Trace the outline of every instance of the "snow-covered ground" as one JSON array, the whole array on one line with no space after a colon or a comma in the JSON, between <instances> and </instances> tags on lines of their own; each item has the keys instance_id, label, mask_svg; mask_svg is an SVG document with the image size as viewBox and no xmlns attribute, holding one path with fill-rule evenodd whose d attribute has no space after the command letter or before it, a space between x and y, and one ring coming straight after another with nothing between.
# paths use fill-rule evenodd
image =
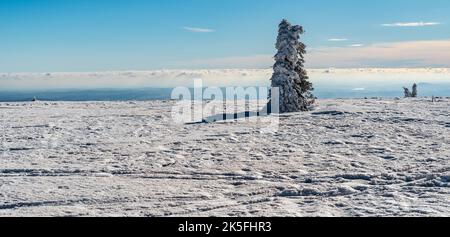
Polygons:
<instances>
[{"instance_id":1,"label":"snow-covered ground","mask_svg":"<svg viewBox=\"0 0 450 237\"><path fill-rule=\"evenodd\" d=\"M249 121L220 122L205 124L177 124L172 122L171 109L174 102L155 101L145 102L94 102L72 103L64 102L0 103L1 148L0 153L0 216L450 216L450 99L441 99L433 103L428 99L404 100L363 99L359 100L319 100L313 112L281 115L279 131L271 133L261 133L260 124Z\"/></svg>"}]
</instances>

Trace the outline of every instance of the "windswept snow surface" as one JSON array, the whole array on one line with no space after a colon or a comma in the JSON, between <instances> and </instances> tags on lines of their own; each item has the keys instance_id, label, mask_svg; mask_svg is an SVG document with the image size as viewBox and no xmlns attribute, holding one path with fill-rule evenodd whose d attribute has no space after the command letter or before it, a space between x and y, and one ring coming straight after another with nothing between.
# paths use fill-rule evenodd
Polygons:
<instances>
[{"instance_id":1,"label":"windswept snow surface","mask_svg":"<svg viewBox=\"0 0 450 237\"><path fill-rule=\"evenodd\" d=\"M279 131L271 133L260 133L260 124L244 120L203 124L176 124L171 121L171 108L175 102L160 101L140 102L94 102L72 103L66 102L0 103L1 146L0 153L0 216L450 216L450 99L439 99L435 102L425 98L402 100L373 99L359 100L319 100L314 111L281 115Z\"/></svg>"}]
</instances>

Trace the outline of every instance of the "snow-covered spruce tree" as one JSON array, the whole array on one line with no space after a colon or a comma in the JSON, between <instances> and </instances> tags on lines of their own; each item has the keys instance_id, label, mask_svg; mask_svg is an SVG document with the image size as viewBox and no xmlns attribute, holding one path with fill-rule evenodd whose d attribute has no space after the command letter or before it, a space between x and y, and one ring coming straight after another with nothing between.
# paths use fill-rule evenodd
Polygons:
<instances>
[{"instance_id":1,"label":"snow-covered spruce tree","mask_svg":"<svg viewBox=\"0 0 450 237\"><path fill-rule=\"evenodd\" d=\"M404 91L404 97L406 98L410 98L412 94L411 93L409 90L409 88L403 87Z\"/></svg>"},{"instance_id":2,"label":"snow-covered spruce tree","mask_svg":"<svg viewBox=\"0 0 450 237\"><path fill-rule=\"evenodd\" d=\"M303 28L300 26L290 24L287 20L283 19L279 26L279 31L276 45L277 53L274 57L276 61L273 68L274 72L271 81L271 88L278 87L280 95L279 102L280 102L279 113L285 113L303 111L309 110L315 99L312 93L313 88L312 83L308 81L307 71L304 68L304 55L306 52L306 46L300 41L300 35L304 33Z\"/></svg>"},{"instance_id":3,"label":"snow-covered spruce tree","mask_svg":"<svg viewBox=\"0 0 450 237\"><path fill-rule=\"evenodd\" d=\"M411 97L416 98L418 95L417 86L418 85L414 83L413 88L412 86L412 90Z\"/></svg>"},{"instance_id":4,"label":"snow-covered spruce tree","mask_svg":"<svg viewBox=\"0 0 450 237\"><path fill-rule=\"evenodd\" d=\"M416 98L418 95L418 91L417 84L414 83L412 89L412 93L409 89L409 88L404 87L404 94L405 98Z\"/></svg>"}]
</instances>

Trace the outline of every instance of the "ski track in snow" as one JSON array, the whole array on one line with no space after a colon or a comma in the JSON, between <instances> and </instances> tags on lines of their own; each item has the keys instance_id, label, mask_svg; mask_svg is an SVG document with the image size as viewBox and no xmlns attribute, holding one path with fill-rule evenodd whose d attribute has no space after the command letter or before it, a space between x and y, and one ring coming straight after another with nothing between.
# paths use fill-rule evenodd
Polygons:
<instances>
[{"instance_id":1,"label":"ski track in snow","mask_svg":"<svg viewBox=\"0 0 450 237\"><path fill-rule=\"evenodd\" d=\"M176 124L172 122L170 110L174 102L162 101L136 102L74 102L0 103L1 140L0 159L0 216L450 216L450 99L442 99L433 103L428 99L362 99L358 100L319 100L314 111L281 115L279 132L260 133L259 125L245 120L204 124Z\"/></svg>"}]
</instances>

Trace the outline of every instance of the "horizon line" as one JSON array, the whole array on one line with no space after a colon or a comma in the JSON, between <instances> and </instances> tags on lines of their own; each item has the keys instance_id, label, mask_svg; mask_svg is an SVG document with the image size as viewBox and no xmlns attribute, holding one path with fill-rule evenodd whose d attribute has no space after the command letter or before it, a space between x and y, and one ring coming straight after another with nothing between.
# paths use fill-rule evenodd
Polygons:
<instances>
[{"instance_id":1,"label":"horizon line","mask_svg":"<svg viewBox=\"0 0 450 237\"><path fill-rule=\"evenodd\" d=\"M150 69L133 69L115 70L111 70L75 71L25 71L3 72L0 71L0 75L11 74L34 74L69 73L101 73L124 72L144 72L167 71L208 71L239 70L274 70L271 66L270 68L172 68ZM310 68L306 67L305 70L353 70L376 69L390 70L409 69L411 70L418 69L437 70L442 69L446 69L450 70L450 67L316 67Z\"/></svg>"}]
</instances>

